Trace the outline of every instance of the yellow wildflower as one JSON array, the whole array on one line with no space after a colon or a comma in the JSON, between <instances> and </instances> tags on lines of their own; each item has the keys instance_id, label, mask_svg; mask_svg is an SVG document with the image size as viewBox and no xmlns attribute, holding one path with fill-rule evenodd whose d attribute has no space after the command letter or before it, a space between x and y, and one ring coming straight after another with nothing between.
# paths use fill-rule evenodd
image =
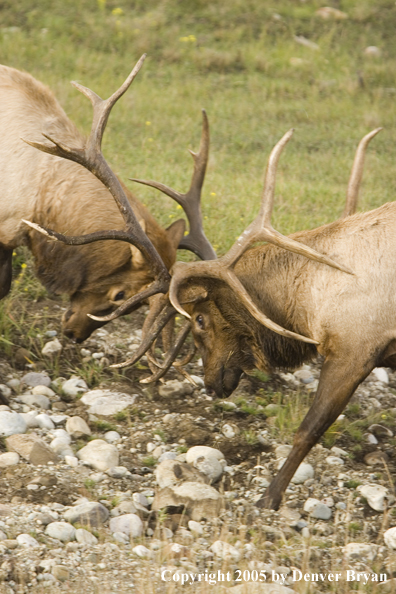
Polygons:
<instances>
[{"instance_id":1,"label":"yellow wildflower","mask_svg":"<svg viewBox=\"0 0 396 594\"><path fill-rule=\"evenodd\" d=\"M212 196L216 196L216 193L215 192L211 192L210 195Z\"/></svg>"},{"instance_id":2,"label":"yellow wildflower","mask_svg":"<svg viewBox=\"0 0 396 594\"><path fill-rule=\"evenodd\" d=\"M124 14L122 9L118 7L112 10L112 15L116 16L120 16Z\"/></svg>"},{"instance_id":3,"label":"yellow wildflower","mask_svg":"<svg viewBox=\"0 0 396 594\"><path fill-rule=\"evenodd\" d=\"M27 268L27 264L25 263L24 262L21 266L22 269L26 269Z\"/></svg>"},{"instance_id":4,"label":"yellow wildflower","mask_svg":"<svg viewBox=\"0 0 396 594\"><path fill-rule=\"evenodd\" d=\"M146 121L146 125L149 126L151 125L151 122L150 121Z\"/></svg>"}]
</instances>

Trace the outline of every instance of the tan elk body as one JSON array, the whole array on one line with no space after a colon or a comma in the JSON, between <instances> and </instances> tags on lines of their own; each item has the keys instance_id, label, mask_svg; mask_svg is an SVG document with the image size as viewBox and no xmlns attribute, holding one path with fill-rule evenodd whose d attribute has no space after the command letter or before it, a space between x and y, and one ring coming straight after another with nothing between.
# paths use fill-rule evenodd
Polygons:
<instances>
[{"instance_id":1,"label":"tan elk body","mask_svg":"<svg viewBox=\"0 0 396 594\"><path fill-rule=\"evenodd\" d=\"M325 358L315 399L295 438L294 446L286 462L270 486L260 505L278 508L291 477L307 453L342 411L356 388L375 366L396 367L396 203L389 203L373 211L354 215L314 230L293 234L293 238L347 265L355 274L350 275L274 246L267 245L250 249L239 259L234 269L237 276L260 309L280 326L318 341L317 346L290 339L275 333L261 325L243 308L234 292L222 282L211 279L193 280L179 291L180 302L198 300L184 306L191 316L194 337L203 357L206 388L218 396L229 395L237 385L241 372L256 367L265 370L276 367L293 369L319 352Z\"/></svg>"},{"instance_id":2,"label":"tan elk body","mask_svg":"<svg viewBox=\"0 0 396 594\"><path fill-rule=\"evenodd\" d=\"M396 367L396 203L387 204L371 212L346 216L354 212L367 144L381 129L377 129L365 136L359 144L348 187L347 202L343 218L325 226L286 237L273 229L271 222L278 160L293 131L287 132L273 149L269 158L259 214L239 237L227 254L218 259L201 262L175 262L169 275L154 252L148 257L158 272L150 292L159 295L154 312L144 330L142 342L132 358L117 367L133 364L150 349L164 326L178 312L189 318L195 342L202 354L207 392L221 397L231 394L244 370L296 367L319 353L324 357L318 388L312 405L298 430L289 456L257 506L278 508L288 484L305 456L340 414L357 387L376 366ZM80 152L59 144L51 137L52 144L34 144L37 148L80 162L91 170L101 165L103 157L95 137L102 137L104 124L93 126L88 150ZM122 188L113 191L115 200L125 212L124 216L129 225L128 233L118 233L119 240L132 243L147 253L151 246L125 205ZM208 128L202 137L200 152L196 155L192 186L198 196L202 187L208 153ZM152 363L159 369L149 381L162 376L172 363L189 329L186 322L162 363L149 354ZM89 89L79 89L92 100L94 111L93 121L99 122L99 112L107 108L105 104L96 100ZM143 181L174 197L177 192L156 182ZM115 177L107 167L99 176L108 184ZM134 306L148 294L143 292L129 300L129 306ZM41 229L44 235L68 242L69 238L57 237L48 229ZM112 319L124 311L120 308L107 317ZM251 247L254 243L264 241L266 245ZM142 58L134 68L138 71L142 63ZM78 241L92 241L88 236Z\"/></svg>"},{"instance_id":3,"label":"tan elk body","mask_svg":"<svg viewBox=\"0 0 396 594\"><path fill-rule=\"evenodd\" d=\"M151 268L143 259L139 250L124 243L102 242L84 246L71 247L51 242L22 222L24 218L72 236L107 229L118 229L123 227L123 219L110 193L96 177L78 164L36 150L21 140L43 141L43 132L75 147L84 146L85 138L69 119L49 89L30 75L5 66L0 66L0 160L1 182L0 207L0 298L9 292L11 280L11 258L13 248L25 244L32 250L38 277L52 293L67 293L71 298L71 305L64 317L64 329L69 336L83 341L95 328L104 325L87 317L88 313L108 313L153 280ZM179 221L168 230L162 229L143 205L124 187L125 192L138 220L142 223L168 269L175 260L177 248L185 226Z\"/></svg>"}]
</instances>

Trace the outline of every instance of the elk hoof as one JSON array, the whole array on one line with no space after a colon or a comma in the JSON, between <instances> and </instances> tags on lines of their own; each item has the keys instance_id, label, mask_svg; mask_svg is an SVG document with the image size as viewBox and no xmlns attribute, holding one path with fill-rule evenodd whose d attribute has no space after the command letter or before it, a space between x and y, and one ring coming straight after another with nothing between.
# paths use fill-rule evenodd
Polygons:
<instances>
[{"instance_id":1,"label":"elk hoof","mask_svg":"<svg viewBox=\"0 0 396 594\"><path fill-rule=\"evenodd\" d=\"M263 497L256 502L256 507L263 509L270 509L277 510L279 507L281 503L281 497L279 497L279 493L273 496L270 493L266 492Z\"/></svg>"}]
</instances>

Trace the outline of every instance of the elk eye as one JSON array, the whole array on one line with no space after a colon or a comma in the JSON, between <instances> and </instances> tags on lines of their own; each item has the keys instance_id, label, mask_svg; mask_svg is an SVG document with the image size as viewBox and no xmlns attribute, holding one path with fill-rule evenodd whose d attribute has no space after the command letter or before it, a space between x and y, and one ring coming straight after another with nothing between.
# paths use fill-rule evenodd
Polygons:
<instances>
[{"instance_id":1,"label":"elk eye","mask_svg":"<svg viewBox=\"0 0 396 594\"><path fill-rule=\"evenodd\" d=\"M200 329L204 329L204 319L202 315L198 315L196 318L196 323Z\"/></svg>"},{"instance_id":2,"label":"elk eye","mask_svg":"<svg viewBox=\"0 0 396 594\"><path fill-rule=\"evenodd\" d=\"M125 292L123 291L119 291L121 292L118 292L114 299L114 301L118 301L124 299L125 295Z\"/></svg>"}]
</instances>

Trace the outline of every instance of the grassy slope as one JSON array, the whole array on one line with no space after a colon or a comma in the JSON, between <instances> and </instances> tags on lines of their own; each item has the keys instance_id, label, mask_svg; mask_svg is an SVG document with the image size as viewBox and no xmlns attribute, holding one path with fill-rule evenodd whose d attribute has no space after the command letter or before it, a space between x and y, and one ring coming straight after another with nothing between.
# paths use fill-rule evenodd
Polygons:
<instances>
[{"instance_id":1,"label":"grassy slope","mask_svg":"<svg viewBox=\"0 0 396 594\"><path fill-rule=\"evenodd\" d=\"M343 1L335 4L350 15L345 21L323 21L314 15L321 2L238 0L129 1L43 0L37 4L27 0L2 0L1 7L0 59L3 63L26 70L50 85L70 116L86 131L90 125L90 105L68 83L74 78L106 97L120 84L143 51L150 55L134 86L115 109L109 121L105 152L121 176L157 179L183 190L189 183L191 165L186 149L198 147L200 128L200 108L207 108L212 132L211 159L204 192L205 223L209 237L222 253L257 212L266 158L273 145L290 126L297 130L280 163L274 221L278 229L286 233L331 221L341 213L348 176L356 144L367 131L381 124L385 129L369 149L360 208L369 209L394 198L393 162L396 155L395 101L396 73L394 32L396 24L396 6L392 0ZM179 214L174 203L152 190L138 187L136 191L165 225ZM320 45L317 52L296 43L293 35L302 35ZM378 45L384 54L378 59L363 56L367 45ZM301 65L291 65L290 58L301 58Z\"/></svg>"}]
</instances>

